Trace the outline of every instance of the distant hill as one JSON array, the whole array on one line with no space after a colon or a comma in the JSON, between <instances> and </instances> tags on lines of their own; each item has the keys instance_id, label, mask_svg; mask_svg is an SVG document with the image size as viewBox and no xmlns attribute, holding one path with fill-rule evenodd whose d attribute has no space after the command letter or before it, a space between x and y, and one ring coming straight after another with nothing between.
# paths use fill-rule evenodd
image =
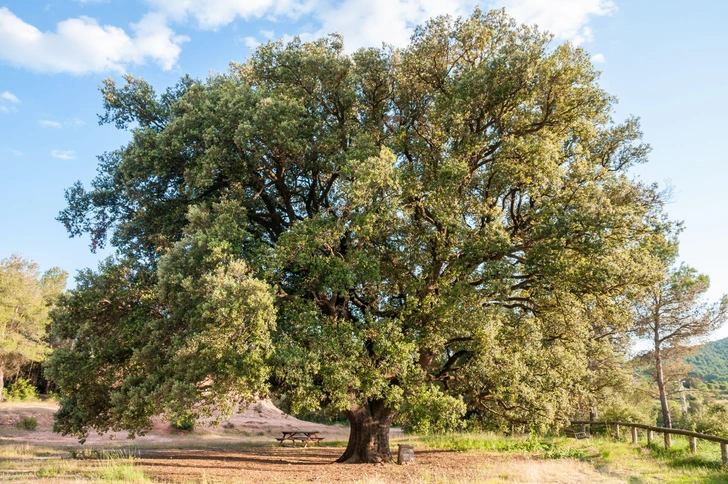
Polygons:
<instances>
[{"instance_id":1,"label":"distant hill","mask_svg":"<svg viewBox=\"0 0 728 484\"><path fill-rule=\"evenodd\" d=\"M707 343L698 353L690 357L686 360L692 367L689 375L699 378L705 382L728 382L728 337L720 340Z\"/></svg>"}]
</instances>

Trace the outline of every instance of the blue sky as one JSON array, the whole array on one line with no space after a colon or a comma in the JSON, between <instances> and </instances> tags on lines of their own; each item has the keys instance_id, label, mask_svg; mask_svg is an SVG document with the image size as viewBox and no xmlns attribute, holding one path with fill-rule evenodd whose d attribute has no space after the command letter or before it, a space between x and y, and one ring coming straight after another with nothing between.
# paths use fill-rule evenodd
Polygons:
<instances>
[{"instance_id":1,"label":"blue sky","mask_svg":"<svg viewBox=\"0 0 728 484\"><path fill-rule=\"evenodd\" d=\"M380 45L382 41L403 47L414 26L438 14L467 15L476 4L484 8L504 8L519 20L551 31L559 42L572 41L587 49L602 72L601 85L620 99L614 115L618 121L632 114L641 117L645 140L653 146L649 163L634 170L634 177L672 187L672 202L666 207L671 217L686 223L681 239L681 259L712 277L711 299L728 292L728 193L723 186L728 178L728 153L723 119L728 108L728 37L724 24L728 14L728 2L713 0L678 1L630 0L231 0L12 0L0 1L0 237L0 259L16 252L39 263L44 270L57 265L74 274L77 269L92 266L109 253L90 254L87 239L69 239L55 215L65 206L63 191L78 179L87 184L95 174L96 156L126 143L129 134L96 123L102 100L97 88L106 77L118 78L127 71L147 79L160 91L186 73L202 79L212 71L225 71L230 61L242 61L259 42L298 35L308 40L336 30L344 35L347 49ZM715 336L728 336L728 327Z\"/></svg>"}]
</instances>

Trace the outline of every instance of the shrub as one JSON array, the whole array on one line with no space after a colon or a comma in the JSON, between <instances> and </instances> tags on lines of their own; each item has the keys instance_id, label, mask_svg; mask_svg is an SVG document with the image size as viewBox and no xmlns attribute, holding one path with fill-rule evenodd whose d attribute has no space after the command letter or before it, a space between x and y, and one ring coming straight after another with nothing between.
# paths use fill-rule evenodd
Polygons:
<instances>
[{"instance_id":1,"label":"shrub","mask_svg":"<svg viewBox=\"0 0 728 484\"><path fill-rule=\"evenodd\" d=\"M21 401L37 399L38 395L37 389L32 384L29 380L21 377L19 377L10 386L5 397L9 400Z\"/></svg>"},{"instance_id":2,"label":"shrub","mask_svg":"<svg viewBox=\"0 0 728 484\"><path fill-rule=\"evenodd\" d=\"M31 417L26 417L18 421L16 425L20 428L24 428L24 429L32 431L36 429L38 424L37 420L35 418Z\"/></svg>"},{"instance_id":3,"label":"shrub","mask_svg":"<svg viewBox=\"0 0 728 484\"><path fill-rule=\"evenodd\" d=\"M178 430L187 431L193 431L195 424L195 420L188 417L179 417L171 420L171 425L174 429Z\"/></svg>"}]
</instances>

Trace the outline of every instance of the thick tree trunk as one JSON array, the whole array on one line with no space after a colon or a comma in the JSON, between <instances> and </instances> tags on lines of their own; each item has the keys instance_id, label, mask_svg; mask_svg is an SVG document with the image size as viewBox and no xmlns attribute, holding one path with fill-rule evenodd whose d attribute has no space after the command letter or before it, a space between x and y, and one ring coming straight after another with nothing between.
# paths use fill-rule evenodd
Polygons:
<instances>
[{"instance_id":1,"label":"thick tree trunk","mask_svg":"<svg viewBox=\"0 0 728 484\"><path fill-rule=\"evenodd\" d=\"M347 447L344 453L336 462L341 463L362 463L391 462L392 457L389 445L389 432L394 412L386 408L383 400L373 400L364 405L355 405L344 413L350 424L350 433Z\"/></svg>"},{"instance_id":2,"label":"thick tree trunk","mask_svg":"<svg viewBox=\"0 0 728 484\"><path fill-rule=\"evenodd\" d=\"M656 376L663 419L663 426L667 428L672 428L671 417L668 404L665 386L660 348L656 337L655 352Z\"/></svg>"}]
</instances>

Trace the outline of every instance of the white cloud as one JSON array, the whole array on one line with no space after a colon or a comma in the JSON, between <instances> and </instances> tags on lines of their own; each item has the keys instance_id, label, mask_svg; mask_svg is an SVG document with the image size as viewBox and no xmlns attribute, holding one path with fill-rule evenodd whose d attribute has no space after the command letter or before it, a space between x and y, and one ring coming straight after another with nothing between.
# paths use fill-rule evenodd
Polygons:
<instances>
[{"instance_id":1,"label":"white cloud","mask_svg":"<svg viewBox=\"0 0 728 484\"><path fill-rule=\"evenodd\" d=\"M24 156L24 153L18 150L12 149L14 150L11 150L12 155L17 157Z\"/></svg>"},{"instance_id":2,"label":"white cloud","mask_svg":"<svg viewBox=\"0 0 728 484\"><path fill-rule=\"evenodd\" d=\"M19 98L10 92L9 91L5 91L0 94L0 98L15 104L20 103L20 102Z\"/></svg>"},{"instance_id":3,"label":"white cloud","mask_svg":"<svg viewBox=\"0 0 728 484\"><path fill-rule=\"evenodd\" d=\"M166 71L174 66L181 52L181 45L190 38L174 33L170 26L192 24L203 30L216 30L239 19L250 20L264 18L273 22L282 18L298 19L304 16L309 26L299 33L305 41L337 31L344 36L349 51L365 46L379 46L384 42L400 47L407 44L414 27L437 15L449 14L455 16L468 15L477 4L485 8L504 8L521 23L538 24L541 29L550 31L560 40L568 40L576 44L591 40L594 34L589 24L594 18L615 12L617 8L613 0L145 0L150 9L139 22L130 25L132 36L119 27L99 24L96 20L84 16L58 22L55 32L43 32L21 20L7 8L0 8L0 61L41 72L68 72L77 74L108 71L122 72L130 65L153 61ZM260 30L258 36L244 35L237 39L251 48L259 44L258 38L272 39L274 31ZM75 0L81 4L99 0ZM291 35L286 34L281 37L290 39Z\"/></svg>"},{"instance_id":4,"label":"white cloud","mask_svg":"<svg viewBox=\"0 0 728 484\"><path fill-rule=\"evenodd\" d=\"M248 36L244 37L238 38L239 41L245 44L248 49L253 50L261 44L262 43L255 38L256 37L251 36Z\"/></svg>"},{"instance_id":5,"label":"white cloud","mask_svg":"<svg viewBox=\"0 0 728 484\"><path fill-rule=\"evenodd\" d=\"M51 153L51 155L55 158L66 160L74 159L76 157L76 153L75 150L66 150L54 149Z\"/></svg>"},{"instance_id":6,"label":"white cloud","mask_svg":"<svg viewBox=\"0 0 728 484\"><path fill-rule=\"evenodd\" d=\"M38 123L40 126L52 128L56 129L60 129L62 126L60 122L49 120L39 120Z\"/></svg>"},{"instance_id":7,"label":"white cloud","mask_svg":"<svg viewBox=\"0 0 728 484\"><path fill-rule=\"evenodd\" d=\"M61 123L57 121L44 119L38 121L38 125L45 127L57 129L66 128L77 128L81 127L85 125L84 121L78 118L69 118Z\"/></svg>"},{"instance_id":8,"label":"white cloud","mask_svg":"<svg viewBox=\"0 0 728 484\"><path fill-rule=\"evenodd\" d=\"M591 57L591 61L594 63L606 63L606 59L604 55L602 54L596 54Z\"/></svg>"},{"instance_id":9,"label":"white cloud","mask_svg":"<svg viewBox=\"0 0 728 484\"><path fill-rule=\"evenodd\" d=\"M191 18L202 30L215 30L229 24L239 17L248 20L253 18L285 16L291 18L297 18L302 15L312 12L314 8L322 4L322 0L147 0L154 10L163 14L172 20L178 22L183 22Z\"/></svg>"},{"instance_id":10,"label":"white cloud","mask_svg":"<svg viewBox=\"0 0 728 484\"><path fill-rule=\"evenodd\" d=\"M349 51L364 46L379 46L384 42L401 47L407 44L414 27L435 16L447 14L458 16L468 15L478 4L485 8L504 8L521 23L537 24L544 30L548 30L560 40L568 40L578 44L592 39L593 33L588 24L593 18L613 13L617 8L612 0L360 0L146 0L155 11L165 15L171 21L183 23L191 20L201 29L214 30L229 24L239 18L247 20L264 17L274 19L282 17L297 18L304 14L309 15L315 27L298 34L307 41L333 32L342 33ZM261 42L256 37L249 36L240 38L251 48ZM269 39L273 37L273 31L260 31L260 36ZM290 39L292 35L284 35L283 39Z\"/></svg>"},{"instance_id":11,"label":"white cloud","mask_svg":"<svg viewBox=\"0 0 728 484\"><path fill-rule=\"evenodd\" d=\"M58 23L55 32L42 32L19 18L3 6L0 10L0 59L13 65L35 71L51 73L66 72L76 74L110 71L124 72L128 64L141 64L151 60L166 70L173 67L181 51L180 45L188 38L176 35L167 26L159 14L147 14L138 23L131 26L136 36L132 38L120 27L99 24L96 20L85 16L65 20Z\"/></svg>"},{"instance_id":12,"label":"white cloud","mask_svg":"<svg viewBox=\"0 0 728 484\"><path fill-rule=\"evenodd\" d=\"M348 50L352 51L360 47L380 47L383 42L400 47L407 45L413 28L432 17L448 14L455 16L468 15L477 4L477 0L444 1L440 0L345 0L337 4L323 4L315 13L321 24L321 28L316 32L302 37L315 38L334 32L342 33Z\"/></svg>"},{"instance_id":13,"label":"white cloud","mask_svg":"<svg viewBox=\"0 0 728 484\"><path fill-rule=\"evenodd\" d=\"M587 25L593 17L609 15L618 10L613 0L495 0L491 6L499 8L504 6L508 13L522 23L539 25L541 29L551 31L558 39L572 41L576 45L593 39L593 31Z\"/></svg>"},{"instance_id":14,"label":"white cloud","mask_svg":"<svg viewBox=\"0 0 728 484\"><path fill-rule=\"evenodd\" d=\"M6 114L18 111L17 107L13 105L20 103L20 99L9 91L5 91L0 94L0 113Z\"/></svg>"}]
</instances>

